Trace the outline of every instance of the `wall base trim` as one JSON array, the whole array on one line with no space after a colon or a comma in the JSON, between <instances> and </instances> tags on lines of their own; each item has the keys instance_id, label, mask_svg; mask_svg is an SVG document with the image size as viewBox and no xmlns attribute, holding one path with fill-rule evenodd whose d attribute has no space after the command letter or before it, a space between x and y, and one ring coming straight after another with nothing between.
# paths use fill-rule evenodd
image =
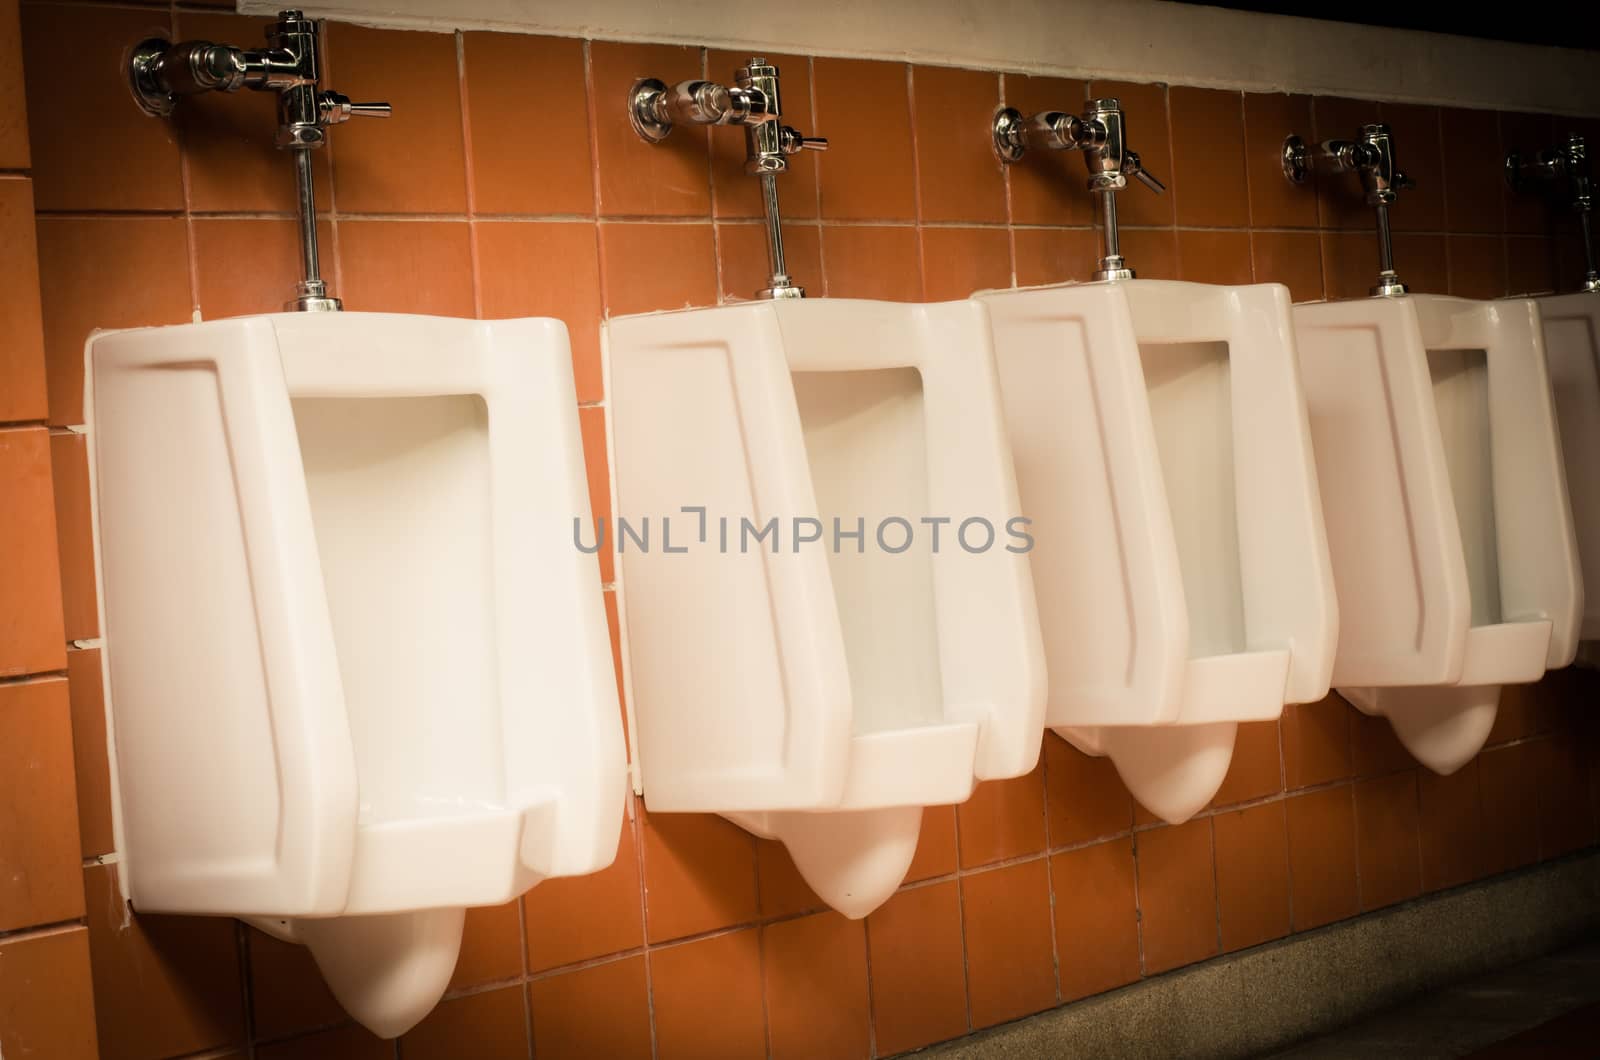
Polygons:
<instances>
[{"instance_id":1,"label":"wall base trim","mask_svg":"<svg viewBox=\"0 0 1600 1060\"><path fill-rule=\"evenodd\" d=\"M1308 1037L1328 1032L1422 992L1538 956L1600 931L1600 847L1579 854L1435 894L1179 970L923 1050L917 1057L959 1058L1094 1057L1238 1057L1283 1048Z\"/></svg>"}]
</instances>

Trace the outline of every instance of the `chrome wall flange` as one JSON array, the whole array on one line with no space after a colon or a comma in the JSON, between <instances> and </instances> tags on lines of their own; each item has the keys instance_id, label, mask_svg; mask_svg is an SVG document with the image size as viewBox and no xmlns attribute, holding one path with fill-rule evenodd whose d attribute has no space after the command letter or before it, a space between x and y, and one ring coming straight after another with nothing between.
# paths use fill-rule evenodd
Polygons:
<instances>
[{"instance_id":1,"label":"chrome wall flange","mask_svg":"<svg viewBox=\"0 0 1600 1060\"><path fill-rule=\"evenodd\" d=\"M1281 163L1285 177L1293 184L1304 184L1309 177L1310 165L1306 144L1300 136L1291 134L1282 142Z\"/></svg>"},{"instance_id":2,"label":"chrome wall flange","mask_svg":"<svg viewBox=\"0 0 1600 1060\"><path fill-rule=\"evenodd\" d=\"M1026 149L1023 114L1014 107L1002 106L996 110L992 126L992 139L995 153L1003 163L1014 163L1022 158Z\"/></svg>"},{"instance_id":3,"label":"chrome wall flange","mask_svg":"<svg viewBox=\"0 0 1600 1060\"><path fill-rule=\"evenodd\" d=\"M629 92L629 119L634 130L641 139L651 143L660 143L666 139L674 127L673 122L658 113L658 107L664 100L668 87L664 82L653 78L642 78L635 82Z\"/></svg>"},{"instance_id":4,"label":"chrome wall flange","mask_svg":"<svg viewBox=\"0 0 1600 1060\"><path fill-rule=\"evenodd\" d=\"M156 72L157 63L172 45L166 38L152 37L139 41L130 51L127 65L129 85L137 104L145 114L156 117L166 117L174 111L177 95L164 87Z\"/></svg>"}]
</instances>

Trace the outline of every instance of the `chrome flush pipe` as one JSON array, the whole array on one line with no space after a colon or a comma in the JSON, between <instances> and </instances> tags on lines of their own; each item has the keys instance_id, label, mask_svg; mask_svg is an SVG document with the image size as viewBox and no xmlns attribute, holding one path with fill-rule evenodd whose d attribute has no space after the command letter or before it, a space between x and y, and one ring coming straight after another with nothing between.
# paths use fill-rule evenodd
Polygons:
<instances>
[{"instance_id":1,"label":"chrome flush pipe","mask_svg":"<svg viewBox=\"0 0 1600 1060\"><path fill-rule=\"evenodd\" d=\"M1361 180L1367 204L1374 206L1379 266L1377 282L1369 291L1374 296L1394 297L1406 294L1409 289L1399 278L1394 268L1389 208L1397 199L1399 191L1415 188L1415 182L1397 168L1391 130L1387 124L1374 123L1362 126L1354 140L1328 140L1309 148L1299 135L1287 136L1282 147L1281 160L1286 179L1298 185L1306 182L1313 167L1324 168L1334 173L1357 172Z\"/></svg>"},{"instance_id":2,"label":"chrome flush pipe","mask_svg":"<svg viewBox=\"0 0 1600 1060\"><path fill-rule=\"evenodd\" d=\"M778 68L758 56L736 71L731 87L704 80L685 81L671 87L656 79L641 79L630 88L628 105L631 124L641 139L654 144L665 140L677 122L706 125L743 125L747 147L745 171L760 178L769 263L769 281L755 296L767 299L804 297L804 288L794 284L787 269L782 234L777 176L788 169L788 157L802 150L827 150L826 138L803 136L798 130L782 124Z\"/></svg>"},{"instance_id":3,"label":"chrome flush pipe","mask_svg":"<svg viewBox=\"0 0 1600 1060\"><path fill-rule=\"evenodd\" d=\"M267 49L251 50L204 41L173 42L159 38L146 39L134 47L129 60L128 77L137 103L150 116L170 116L180 97L213 91L233 92L243 88L278 92L278 126L275 144L294 153L302 276L285 308L294 311L338 311L342 302L329 294L320 269L311 152L326 141L326 128L358 116L389 117L392 109L388 103L356 103L336 92L318 89L320 58L318 23L295 10L284 10L266 31Z\"/></svg>"},{"instance_id":4,"label":"chrome flush pipe","mask_svg":"<svg viewBox=\"0 0 1600 1060\"><path fill-rule=\"evenodd\" d=\"M1584 292L1600 292L1600 274L1597 270L1591 229L1592 189L1591 173L1585 137L1572 132L1562 144L1528 156L1513 152L1507 155L1505 165L1506 179L1514 191L1527 192L1557 188L1559 193L1550 195L1554 201L1577 213L1585 257L1585 276L1580 288Z\"/></svg>"},{"instance_id":5,"label":"chrome flush pipe","mask_svg":"<svg viewBox=\"0 0 1600 1060\"><path fill-rule=\"evenodd\" d=\"M1136 278L1120 252L1116 193L1127 186L1127 177L1133 177L1157 195L1165 191L1165 184L1144 169L1138 154L1126 146L1126 119L1116 98L1088 100L1080 117L1060 111L1045 111L1026 117L1014 107L1000 107L992 121L991 133L996 154L1006 165L1018 161L1030 147L1082 151L1088 171L1088 188L1101 202L1103 255L1093 276L1094 280L1120 280Z\"/></svg>"}]
</instances>

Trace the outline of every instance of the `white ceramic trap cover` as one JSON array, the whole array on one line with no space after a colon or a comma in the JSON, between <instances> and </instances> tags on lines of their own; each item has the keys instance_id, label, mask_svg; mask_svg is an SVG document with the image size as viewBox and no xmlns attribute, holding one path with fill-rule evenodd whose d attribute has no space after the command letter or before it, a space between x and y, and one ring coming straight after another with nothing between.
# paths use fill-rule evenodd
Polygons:
<instances>
[{"instance_id":1,"label":"white ceramic trap cover","mask_svg":"<svg viewBox=\"0 0 1600 1060\"><path fill-rule=\"evenodd\" d=\"M1585 587L1594 587L1587 592L1579 636L1585 641L1600 640L1600 370L1600 292L1585 292L1538 299L1549 372L1554 393L1568 488Z\"/></svg>"},{"instance_id":2,"label":"white ceramic trap cover","mask_svg":"<svg viewBox=\"0 0 1600 1060\"><path fill-rule=\"evenodd\" d=\"M1327 693L1338 619L1285 288L1275 285L1221 287L1151 280L987 292L975 297L990 310L1006 415L1023 506L1035 521L1032 565L1050 675L1047 723L1086 752L1110 755L1138 801L1167 820L1183 821L1210 801L1228 769L1237 722L1276 718L1286 702L1314 701Z\"/></svg>"},{"instance_id":3,"label":"white ceramic trap cover","mask_svg":"<svg viewBox=\"0 0 1600 1060\"><path fill-rule=\"evenodd\" d=\"M824 900L850 917L865 916L898 887L913 857L923 806L963 801L977 780L1019 776L1036 763L1042 731L1045 676L1025 541L983 309L968 302L928 305L822 299L758 303L612 320L605 330L615 514L633 528L616 527L627 677L643 794L652 811L716 812L787 845L802 875Z\"/></svg>"},{"instance_id":4,"label":"white ceramic trap cover","mask_svg":"<svg viewBox=\"0 0 1600 1060\"><path fill-rule=\"evenodd\" d=\"M278 315L96 334L88 341L86 402L121 884L138 911L239 916L310 948L336 998L380 1036L397 1036L428 1012L446 987L459 949L464 907L505 903L545 877L594 872L614 858L625 795L625 759L596 559L572 547L573 523L589 516L566 329L556 320L476 321L398 315L345 313Z\"/></svg>"},{"instance_id":5,"label":"white ceramic trap cover","mask_svg":"<svg viewBox=\"0 0 1600 1060\"><path fill-rule=\"evenodd\" d=\"M1570 663L1576 648L1582 590L1537 309L1527 300L1485 302L1430 296L1297 305L1295 315L1337 587L1345 617L1333 681L1362 710L1388 717L1408 751L1436 772L1451 773L1478 753L1492 726L1501 684L1535 681L1545 669Z\"/></svg>"}]
</instances>

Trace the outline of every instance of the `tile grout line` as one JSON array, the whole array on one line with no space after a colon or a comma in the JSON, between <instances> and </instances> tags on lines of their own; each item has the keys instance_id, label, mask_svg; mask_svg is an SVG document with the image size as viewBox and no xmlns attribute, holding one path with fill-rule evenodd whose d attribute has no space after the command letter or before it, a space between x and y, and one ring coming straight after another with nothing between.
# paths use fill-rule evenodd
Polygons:
<instances>
[{"instance_id":1,"label":"tile grout line","mask_svg":"<svg viewBox=\"0 0 1600 1060\"><path fill-rule=\"evenodd\" d=\"M914 67L910 62L904 62L904 72L907 106L906 114L910 132L912 183L919 280L918 290L922 301L926 302L928 298L928 278L929 272L926 256L926 243L923 233L925 224L922 185L921 145L917 127L917 115Z\"/></svg>"},{"instance_id":2,"label":"tile grout line","mask_svg":"<svg viewBox=\"0 0 1600 1060\"><path fill-rule=\"evenodd\" d=\"M465 34L457 30L454 35L458 99L463 149L463 172L468 234L469 261L474 317L481 320L484 316L481 253L476 204L476 169L471 131L470 102L468 82L466 73Z\"/></svg>"}]
</instances>

